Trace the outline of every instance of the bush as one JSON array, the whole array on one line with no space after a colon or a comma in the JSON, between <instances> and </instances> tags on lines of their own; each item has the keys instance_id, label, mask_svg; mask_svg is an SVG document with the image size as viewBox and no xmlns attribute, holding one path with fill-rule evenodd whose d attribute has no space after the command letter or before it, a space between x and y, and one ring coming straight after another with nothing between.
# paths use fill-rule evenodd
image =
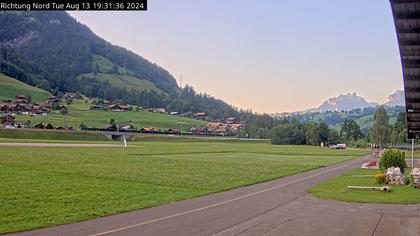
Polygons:
<instances>
[{"instance_id":1,"label":"bush","mask_svg":"<svg viewBox=\"0 0 420 236\"><path fill-rule=\"evenodd\" d=\"M86 125L83 123L82 122L79 126L79 127L81 130L85 130L88 129L87 125Z\"/></svg>"},{"instance_id":2,"label":"bush","mask_svg":"<svg viewBox=\"0 0 420 236\"><path fill-rule=\"evenodd\" d=\"M367 148L369 144L367 140L368 139L359 139L357 140L352 140L348 142L348 146L358 148Z\"/></svg>"},{"instance_id":3,"label":"bush","mask_svg":"<svg viewBox=\"0 0 420 236\"><path fill-rule=\"evenodd\" d=\"M386 178L385 174L377 174L375 175L376 181L378 184L382 184L386 182Z\"/></svg>"},{"instance_id":4,"label":"bush","mask_svg":"<svg viewBox=\"0 0 420 236\"><path fill-rule=\"evenodd\" d=\"M379 166L381 170L385 172L388 168L393 167L399 167L402 173L404 173L404 172L407 167L407 165L405 159L405 153L400 151L396 149L390 149L386 151L385 152L381 159L380 164Z\"/></svg>"}]
</instances>

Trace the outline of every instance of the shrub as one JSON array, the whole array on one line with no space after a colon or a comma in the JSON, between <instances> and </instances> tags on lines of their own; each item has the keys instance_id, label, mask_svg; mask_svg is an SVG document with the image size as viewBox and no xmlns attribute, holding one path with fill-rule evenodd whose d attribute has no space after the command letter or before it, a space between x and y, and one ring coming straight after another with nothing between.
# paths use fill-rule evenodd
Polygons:
<instances>
[{"instance_id":1,"label":"shrub","mask_svg":"<svg viewBox=\"0 0 420 236\"><path fill-rule=\"evenodd\" d=\"M400 151L396 149L390 149L386 151L385 152L381 159L380 164L379 166L381 170L385 172L388 168L393 167L399 167L402 173L404 173L404 172L407 167L407 165L405 159L405 153Z\"/></svg>"},{"instance_id":2,"label":"shrub","mask_svg":"<svg viewBox=\"0 0 420 236\"><path fill-rule=\"evenodd\" d=\"M83 123L82 122L79 126L79 127L81 130L85 130L88 129L87 125Z\"/></svg>"},{"instance_id":3,"label":"shrub","mask_svg":"<svg viewBox=\"0 0 420 236\"><path fill-rule=\"evenodd\" d=\"M375 175L376 181L378 184L382 184L386 182L386 175L384 174L377 174Z\"/></svg>"}]
</instances>

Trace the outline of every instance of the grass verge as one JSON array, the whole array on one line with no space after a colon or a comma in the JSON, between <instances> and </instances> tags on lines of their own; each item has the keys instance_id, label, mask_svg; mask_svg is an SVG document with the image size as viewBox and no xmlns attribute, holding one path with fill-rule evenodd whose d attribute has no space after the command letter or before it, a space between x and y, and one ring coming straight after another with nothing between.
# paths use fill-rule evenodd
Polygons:
<instances>
[{"instance_id":1,"label":"grass verge","mask_svg":"<svg viewBox=\"0 0 420 236\"><path fill-rule=\"evenodd\" d=\"M309 190L314 196L325 199L330 199L342 201L366 203L385 203L408 204L420 203L420 190L409 186L391 186L391 191L387 193L379 191L365 190L349 189L345 188L349 185L364 186L383 186L387 184L377 184L374 175L378 173L381 173L380 170L370 170L358 169L319 185Z\"/></svg>"}]
</instances>

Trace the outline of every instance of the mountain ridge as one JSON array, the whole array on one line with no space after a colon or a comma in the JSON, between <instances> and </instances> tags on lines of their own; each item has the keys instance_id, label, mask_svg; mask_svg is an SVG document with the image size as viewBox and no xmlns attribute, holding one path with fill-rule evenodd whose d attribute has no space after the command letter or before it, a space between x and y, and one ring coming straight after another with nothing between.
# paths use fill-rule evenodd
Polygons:
<instances>
[{"instance_id":1,"label":"mountain ridge","mask_svg":"<svg viewBox=\"0 0 420 236\"><path fill-rule=\"evenodd\" d=\"M85 25L79 22L67 13L51 11L5 12L0 11L0 72L10 77L30 85L41 88L53 94L60 92L80 92L89 97L96 97L149 108L164 108L181 113L188 112L203 112L214 118L220 119L239 115L238 110L224 101L203 93L197 93L191 86L179 87L174 77L164 68L127 49L110 43L97 35Z\"/></svg>"},{"instance_id":2,"label":"mountain ridge","mask_svg":"<svg viewBox=\"0 0 420 236\"><path fill-rule=\"evenodd\" d=\"M404 91L400 90L396 90L395 92L388 96L388 101L381 104L377 102L371 101L371 102L353 92L353 93L340 94L334 97L329 98L322 103L321 105L315 108L310 108L302 111L292 112L287 113L289 114L300 114L320 112L335 111L350 111L356 109L362 109L370 107L376 107L382 105L391 107L400 106L405 106L405 102Z\"/></svg>"}]
</instances>

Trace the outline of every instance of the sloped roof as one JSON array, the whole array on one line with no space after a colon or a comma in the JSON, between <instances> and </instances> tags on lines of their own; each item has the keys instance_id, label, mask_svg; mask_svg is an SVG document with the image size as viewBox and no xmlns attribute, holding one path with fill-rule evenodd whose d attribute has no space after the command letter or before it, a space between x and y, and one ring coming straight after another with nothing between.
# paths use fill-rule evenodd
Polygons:
<instances>
[{"instance_id":1,"label":"sloped roof","mask_svg":"<svg viewBox=\"0 0 420 236\"><path fill-rule=\"evenodd\" d=\"M399 46L403 73L407 118L407 122L408 138L420 138L420 0L390 0L392 9Z\"/></svg>"}]
</instances>

